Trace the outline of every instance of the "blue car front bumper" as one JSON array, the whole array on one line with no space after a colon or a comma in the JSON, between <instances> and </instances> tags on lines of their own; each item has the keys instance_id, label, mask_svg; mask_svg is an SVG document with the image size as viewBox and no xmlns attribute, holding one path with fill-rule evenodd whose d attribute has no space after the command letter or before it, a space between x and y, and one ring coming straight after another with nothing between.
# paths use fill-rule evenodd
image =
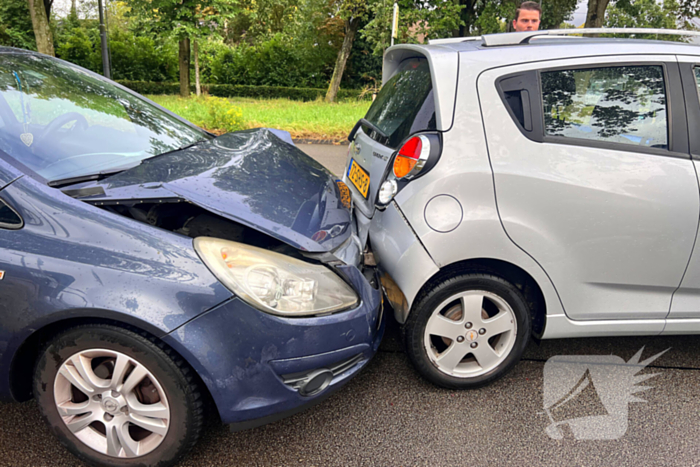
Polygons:
<instances>
[{"instance_id":1,"label":"blue car front bumper","mask_svg":"<svg viewBox=\"0 0 700 467\"><path fill-rule=\"evenodd\" d=\"M182 326L165 337L165 341L184 356L198 373L209 389L223 422L242 429L264 424L294 413L323 399L339 388L364 367L376 352L384 331L382 296L354 266L339 267L361 297L361 306L351 310L321 317L299 318L284 318L261 312L236 297ZM326 388L306 397L298 390L306 377L318 374L317 370L333 372Z\"/></svg>"}]
</instances>

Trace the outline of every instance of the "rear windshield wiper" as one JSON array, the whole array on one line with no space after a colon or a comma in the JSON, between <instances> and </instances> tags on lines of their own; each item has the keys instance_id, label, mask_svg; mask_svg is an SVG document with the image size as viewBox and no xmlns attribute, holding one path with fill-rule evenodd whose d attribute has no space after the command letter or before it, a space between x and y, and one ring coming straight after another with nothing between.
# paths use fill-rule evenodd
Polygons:
<instances>
[{"instance_id":1,"label":"rear windshield wiper","mask_svg":"<svg viewBox=\"0 0 700 467\"><path fill-rule=\"evenodd\" d=\"M369 128L378 134L383 138L388 140L388 136L378 127L369 121L362 117L356 124L353 128L348 137L348 141L351 142L353 141L357 132L361 126L365 126Z\"/></svg>"}]
</instances>

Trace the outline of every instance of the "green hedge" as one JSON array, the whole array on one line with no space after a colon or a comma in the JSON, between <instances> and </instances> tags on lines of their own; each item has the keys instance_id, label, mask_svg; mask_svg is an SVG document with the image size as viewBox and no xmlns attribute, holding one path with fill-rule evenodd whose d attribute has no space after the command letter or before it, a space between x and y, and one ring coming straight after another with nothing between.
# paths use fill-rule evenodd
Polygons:
<instances>
[{"instance_id":1,"label":"green hedge","mask_svg":"<svg viewBox=\"0 0 700 467\"><path fill-rule=\"evenodd\" d=\"M223 97L279 98L286 98L291 100L310 101L325 97L326 90L317 88L296 88L288 87L266 86L229 85L223 84L202 85L203 90L214 96ZM141 94L166 94L171 95L180 93L179 83L161 83L138 81L128 81L120 80L119 83ZM338 93L338 100L358 99L362 91L356 90L347 90L341 89ZM366 94L365 98L370 99L372 95ZM191 85L191 91L194 92L194 85Z\"/></svg>"},{"instance_id":2,"label":"green hedge","mask_svg":"<svg viewBox=\"0 0 700 467\"><path fill-rule=\"evenodd\" d=\"M141 81L115 80L120 84L131 89L136 92L142 94L180 94L180 87L179 83L165 83ZM194 92L195 89L192 85L190 89Z\"/></svg>"}]
</instances>

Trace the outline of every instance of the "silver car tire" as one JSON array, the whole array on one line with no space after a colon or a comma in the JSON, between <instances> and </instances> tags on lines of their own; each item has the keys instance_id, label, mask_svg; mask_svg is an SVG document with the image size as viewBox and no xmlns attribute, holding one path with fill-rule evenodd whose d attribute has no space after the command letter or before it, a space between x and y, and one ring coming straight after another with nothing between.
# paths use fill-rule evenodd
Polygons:
<instances>
[{"instance_id":1,"label":"silver car tire","mask_svg":"<svg viewBox=\"0 0 700 467\"><path fill-rule=\"evenodd\" d=\"M200 436L204 420L202 396L189 368L181 358L156 341L122 328L105 325L88 325L72 328L55 337L47 346L36 366L34 381L34 396L47 423L62 444L80 459L91 465L104 466L122 466L145 465L170 466L178 462L194 445Z\"/></svg>"},{"instance_id":2,"label":"silver car tire","mask_svg":"<svg viewBox=\"0 0 700 467\"><path fill-rule=\"evenodd\" d=\"M407 353L418 372L433 384L450 389L468 389L481 387L505 375L519 360L530 338L531 328L530 311L522 294L517 287L502 278L489 274L476 273L459 275L434 283L419 295L403 328L404 340Z\"/></svg>"}]
</instances>

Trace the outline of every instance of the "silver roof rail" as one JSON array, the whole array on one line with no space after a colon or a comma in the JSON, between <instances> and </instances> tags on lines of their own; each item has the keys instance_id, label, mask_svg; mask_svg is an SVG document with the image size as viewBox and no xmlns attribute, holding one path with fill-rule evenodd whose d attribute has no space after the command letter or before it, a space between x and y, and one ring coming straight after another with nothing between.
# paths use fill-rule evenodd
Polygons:
<instances>
[{"instance_id":1,"label":"silver roof rail","mask_svg":"<svg viewBox=\"0 0 700 467\"><path fill-rule=\"evenodd\" d=\"M482 40L482 36L472 36L468 37L458 37L452 38L434 39L430 39L428 42L429 45L436 45L454 43L459 43L469 41L475 41Z\"/></svg>"},{"instance_id":2,"label":"silver roof rail","mask_svg":"<svg viewBox=\"0 0 700 467\"><path fill-rule=\"evenodd\" d=\"M700 36L700 31L677 30L669 29L639 28L582 28L580 29L566 29L544 30L520 32L482 35L482 38L484 46L497 46L527 44L532 38L540 36L556 36L575 35L582 34L586 35L593 34L655 34L685 36Z\"/></svg>"},{"instance_id":3,"label":"silver roof rail","mask_svg":"<svg viewBox=\"0 0 700 467\"><path fill-rule=\"evenodd\" d=\"M533 38L548 36L569 36L599 34L648 34L686 36L700 36L700 31L645 28L575 28L571 29L559 29L504 33L492 34L488 34L481 36L473 37L451 38L430 40L428 44L440 44L457 43L467 41L481 40L484 46L503 46L527 44Z\"/></svg>"}]
</instances>

